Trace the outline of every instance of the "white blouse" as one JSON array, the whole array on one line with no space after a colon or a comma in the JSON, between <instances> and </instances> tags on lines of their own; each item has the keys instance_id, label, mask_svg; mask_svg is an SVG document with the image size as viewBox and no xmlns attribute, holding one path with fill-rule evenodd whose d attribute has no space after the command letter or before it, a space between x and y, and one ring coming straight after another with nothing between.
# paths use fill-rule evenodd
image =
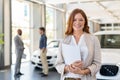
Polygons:
<instances>
[{"instance_id":1,"label":"white blouse","mask_svg":"<svg viewBox=\"0 0 120 80\"><path fill-rule=\"evenodd\" d=\"M72 37L72 41L71 39L70 45L74 45L79 47L80 49L81 60L84 61L85 61L85 60L88 55L88 49L84 38L84 34L82 34L79 40L78 44L77 44L75 39L73 35Z\"/></svg>"},{"instance_id":2,"label":"white blouse","mask_svg":"<svg viewBox=\"0 0 120 80\"><path fill-rule=\"evenodd\" d=\"M77 44L75 39L73 35L72 34L72 38L70 44L70 45L79 47L80 51L81 59L82 61L86 61L85 60L88 55L88 49L84 38L84 34L82 34L79 40L78 44ZM65 77L72 77L68 75L70 74L69 73L68 73L63 76ZM77 76L75 76L76 74L75 75L73 74L75 78L81 78L82 75L79 75L79 77Z\"/></svg>"}]
</instances>

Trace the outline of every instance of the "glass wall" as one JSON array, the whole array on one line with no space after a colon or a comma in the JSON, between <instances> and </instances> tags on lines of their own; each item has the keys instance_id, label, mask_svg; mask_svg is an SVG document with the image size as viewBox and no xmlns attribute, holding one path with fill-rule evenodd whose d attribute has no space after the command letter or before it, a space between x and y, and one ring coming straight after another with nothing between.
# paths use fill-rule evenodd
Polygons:
<instances>
[{"instance_id":1,"label":"glass wall","mask_svg":"<svg viewBox=\"0 0 120 80\"><path fill-rule=\"evenodd\" d=\"M55 8L47 6L46 9L46 34L48 38L48 41L59 39L63 38L64 37L65 23L65 12L61 10L65 10L63 9L62 9L57 6L55 7L57 8L53 7Z\"/></svg>"},{"instance_id":2,"label":"glass wall","mask_svg":"<svg viewBox=\"0 0 120 80\"><path fill-rule=\"evenodd\" d=\"M62 38L64 33L63 33L65 29L64 30L65 20L64 22L65 18L65 12L61 11L57 8L57 5L56 8L52 7L44 7L44 5L35 3L32 3L28 1L24 1L12 0L12 54L13 52L12 57L12 63L14 64L16 60L14 59L16 59L15 50L14 38L17 34L17 29L22 29L23 33L22 38L24 43L25 49L24 53L27 55L27 58L22 60L22 62L27 61L31 60L30 59L30 56L33 52L39 48L38 46L39 42L39 38L40 36L38 32L39 28L39 27L43 26L44 27L45 26L46 27L46 34L48 38L48 42L55 39ZM44 13L44 9L46 8L46 10ZM44 20L45 16L47 18L45 19ZM46 19L46 21L46 23L45 22ZM44 25L46 24L46 25L47 26Z\"/></svg>"},{"instance_id":3,"label":"glass wall","mask_svg":"<svg viewBox=\"0 0 120 80\"><path fill-rule=\"evenodd\" d=\"M57 10L56 11L56 39L60 39L64 37L65 36L65 32L66 26L65 27L66 22L64 21L66 21L65 16L65 12L64 12ZM59 17L58 18L58 16L59 16Z\"/></svg>"},{"instance_id":4,"label":"glass wall","mask_svg":"<svg viewBox=\"0 0 120 80\"><path fill-rule=\"evenodd\" d=\"M3 60L4 56L3 58L4 55L4 51L3 47L4 49L3 42L3 0L0 0L0 69L4 64L4 60L3 62L4 58Z\"/></svg>"},{"instance_id":5,"label":"glass wall","mask_svg":"<svg viewBox=\"0 0 120 80\"><path fill-rule=\"evenodd\" d=\"M46 31L47 29L46 34L48 38L48 40L56 39L55 38L55 10L51 8L47 7L46 8Z\"/></svg>"},{"instance_id":6,"label":"glass wall","mask_svg":"<svg viewBox=\"0 0 120 80\"><path fill-rule=\"evenodd\" d=\"M26 59L23 59L22 62L27 61L31 60L30 59L30 50L29 52L30 48L29 50L30 46L30 28L29 21L30 23L29 18L29 12L30 4L29 3L24 1L22 2L16 0L12 0L12 63L14 64L16 60L16 59L15 49L14 38L17 34L17 29L21 29L23 33L22 36L22 41L23 39L25 49L24 52L27 56L26 55Z\"/></svg>"}]
</instances>

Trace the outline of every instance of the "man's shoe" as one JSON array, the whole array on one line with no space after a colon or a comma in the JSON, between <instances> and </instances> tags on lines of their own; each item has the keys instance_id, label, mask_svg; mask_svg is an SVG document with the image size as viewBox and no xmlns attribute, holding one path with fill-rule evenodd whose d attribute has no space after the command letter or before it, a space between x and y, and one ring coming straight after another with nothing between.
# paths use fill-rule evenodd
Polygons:
<instances>
[{"instance_id":1,"label":"man's shoe","mask_svg":"<svg viewBox=\"0 0 120 80\"><path fill-rule=\"evenodd\" d=\"M43 73L42 75L41 73L41 77L45 77L49 75Z\"/></svg>"},{"instance_id":2,"label":"man's shoe","mask_svg":"<svg viewBox=\"0 0 120 80\"><path fill-rule=\"evenodd\" d=\"M43 75L45 73L41 72L39 74Z\"/></svg>"},{"instance_id":3,"label":"man's shoe","mask_svg":"<svg viewBox=\"0 0 120 80\"><path fill-rule=\"evenodd\" d=\"M18 73L13 76L15 77L20 77L20 75Z\"/></svg>"},{"instance_id":4,"label":"man's shoe","mask_svg":"<svg viewBox=\"0 0 120 80\"><path fill-rule=\"evenodd\" d=\"M18 74L21 75L25 75L23 73L19 72Z\"/></svg>"}]
</instances>

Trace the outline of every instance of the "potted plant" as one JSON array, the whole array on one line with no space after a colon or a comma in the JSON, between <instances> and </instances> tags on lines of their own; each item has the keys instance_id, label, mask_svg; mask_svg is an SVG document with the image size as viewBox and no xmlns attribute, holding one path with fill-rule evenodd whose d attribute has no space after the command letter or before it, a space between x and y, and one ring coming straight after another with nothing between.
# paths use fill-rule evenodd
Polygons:
<instances>
[{"instance_id":1,"label":"potted plant","mask_svg":"<svg viewBox=\"0 0 120 80\"><path fill-rule=\"evenodd\" d=\"M4 35L5 34L0 34L0 54L2 49L2 44L4 44L4 41L2 39Z\"/></svg>"},{"instance_id":2,"label":"potted plant","mask_svg":"<svg viewBox=\"0 0 120 80\"><path fill-rule=\"evenodd\" d=\"M2 38L4 35L5 34L0 34L0 45L4 44L4 40L3 42Z\"/></svg>"},{"instance_id":3,"label":"potted plant","mask_svg":"<svg viewBox=\"0 0 120 80\"><path fill-rule=\"evenodd\" d=\"M2 52L3 54L2 46L4 43L4 41L2 39L4 35L5 34L0 34L0 70L3 64L3 59L2 61L3 57L2 54L3 56Z\"/></svg>"}]
</instances>

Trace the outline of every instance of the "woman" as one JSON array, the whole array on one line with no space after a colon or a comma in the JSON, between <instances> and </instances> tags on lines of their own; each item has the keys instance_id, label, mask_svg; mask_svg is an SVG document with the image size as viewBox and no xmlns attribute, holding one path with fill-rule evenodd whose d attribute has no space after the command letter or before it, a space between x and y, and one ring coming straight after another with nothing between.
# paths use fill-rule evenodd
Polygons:
<instances>
[{"instance_id":1,"label":"woman","mask_svg":"<svg viewBox=\"0 0 120 80\"><path fill-rule=\"evenodd\" d=\"M69 18L68 22L67 31L64 33L66 34L66 38L64 39L62 43L70 45L75 45L79 46L81 58L81 62L80 60L76 61L73 63L69 65L66 65L64 60L66 60L63 57L62 49L62 45L61 43L60 47L59 51L61 52L58 53L56 62L55 66L57 70L61 75L61 80L96 80L96 74L99 70L101 65L101 56L100 45L98 39L94 36L89 33L89 30L88 23L86 15L83 10L79 9L74 9L76 10L73 10ZM67 76L65 75L69 73L70 72L75 74L79 74L80 76L81 77L73 78L71 76Z\"/></svg>"}]
</instances>

